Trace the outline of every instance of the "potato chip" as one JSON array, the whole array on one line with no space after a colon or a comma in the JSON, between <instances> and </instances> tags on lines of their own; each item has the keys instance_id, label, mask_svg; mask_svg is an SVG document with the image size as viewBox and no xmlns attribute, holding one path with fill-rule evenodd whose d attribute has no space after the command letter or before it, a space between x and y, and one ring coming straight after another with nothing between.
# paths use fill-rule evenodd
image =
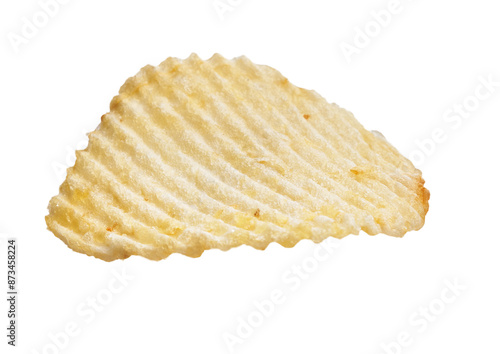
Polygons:
<instances>
[{"instance_id":1,"label":"potato chip","mask_svg":"<svg viewBox=\"0 0 500 354\"><path fill-rule=\"evenodd\" d=\"M104 115L98 128L89 135L89 146L78 152L75 166L70 168L58 195L50 201L47 227L73 250L108 261L140 255L156 261L176 252L193 257L199 257L205 250L214 248L225 250L244 244L263 250L273 241L290 248L303 238L318 242L330 236L338 238L363 231L371 235L382 233L399 236L422 227L428 207L429 194L419 171L378 133L366 131L348 111L328 102L315 92L294 86L275 69L253 63L244 57L228 60L217 54L205 62L194 54L184 60L169 58L157 67L146 66L135 76L127 80L111 103L110 112Z\"/></svg>"}]
</instances>

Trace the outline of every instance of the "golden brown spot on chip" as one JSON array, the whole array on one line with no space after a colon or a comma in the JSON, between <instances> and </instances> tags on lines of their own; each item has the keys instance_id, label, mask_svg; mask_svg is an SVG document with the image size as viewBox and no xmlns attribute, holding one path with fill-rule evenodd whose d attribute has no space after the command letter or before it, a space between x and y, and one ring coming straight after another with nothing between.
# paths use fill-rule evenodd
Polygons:
<instances>
[{"instance_id":1,"label":"golden brown spot on chip","mask_svg":"<svg viewBox=\"0 0 500 354\"><path fill-rule=\"evenodd\" d=\"M418 193L421 202L424 207L424 210L426 214L429 208L429 204L428 202L430 198L430 193L428 189L424 187L425 181L421 176L418 182Z\"/></svg>"},{"instance_id":2,"label":"golden brown spot on chip","mask_svg":"<svg viewBox=\"0 0 500 354\"><path fill-rule=\"evenodd\" d=\"M119 224L115 223L110 227L107 227L106 230L110 232L113 232L114 230L118 225Z\"/></svg>"},{"instance_id":3,"label":"golden brown spot on chip","mask_svg":"<svg viewBox=\"0 0 500 354\"><path fill-rule=\"evenodd\" d=\"M255 217L259 217L260 215L260 209L259 208L255 211L254 215Z\"/></svg>"},{"instance_id":4,"label":"golden brown spot on chip","mask_svg":"<svg viewBox=\"0 0 500 354\"><path fill-rule=\"evenodd\" d=\"M352 173L355 175L358 175L362 173L362 172L359 168L355 167L353 168L351 168L350 171Z\"/></svg>"},{"instance_id":5,"label":"golden brown spot on chip","mask_svg":"<svg viewBox=\"0 0 500 354\"><path fill-rule=\"evenodd\" d=\"M308 114L304 114L303 116L307 121L310 117L310 115Z\"/></svg>"}]
</instances>

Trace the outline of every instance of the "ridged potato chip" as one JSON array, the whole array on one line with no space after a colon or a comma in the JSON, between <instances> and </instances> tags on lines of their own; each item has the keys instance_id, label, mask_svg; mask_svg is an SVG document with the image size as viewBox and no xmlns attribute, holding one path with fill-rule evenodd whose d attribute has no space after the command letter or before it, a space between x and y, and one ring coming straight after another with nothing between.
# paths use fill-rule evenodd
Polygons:
<instances>
[{"instance_id":1,"label":"ridged potato chip","mask_svg":"<svg viewBox=\"0 0 500 354\"><path fill-rule=\"evenodd\" d=\"M157 67L146 66L135 76L127 80L111 103L110 112L104 115L98 128L90 134L88 148L78 152L75 166L70 168L57 196L50 201L46 221L49 229L73 250L108 261L140 255L156 261L176 252L193 257L199 257L205 250L214 248L225 250L244 244L263 250L273 241L290 248L303 238L318 242L330 236L338 238L363 231L371 235L382 233L399 236L422 227L428 208L429 194L419 171L378 133L366 131L348 111L328 102L315 92L294 86L275 69L253 63L244 57L228 60L217 54L205 62L194 54L184 60L169 58Z\"/></svg>"}]
</instances>

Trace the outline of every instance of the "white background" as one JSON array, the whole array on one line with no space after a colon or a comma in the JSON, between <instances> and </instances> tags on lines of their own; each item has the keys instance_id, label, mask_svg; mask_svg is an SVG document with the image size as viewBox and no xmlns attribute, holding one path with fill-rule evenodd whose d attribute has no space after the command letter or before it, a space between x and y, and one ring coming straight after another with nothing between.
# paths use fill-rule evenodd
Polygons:
<instances>
[{"instance_id":1,"label":"white background","mask_svg":"<svg viewBox=\"0 0 500 354\"><path fill-rule=\"evenodd\" d=\"M373 23L374 14L392 8L389 1L306 1L222 0L234 4L220 18L211 0L185 1L125 1L69 0L34 35L17 46L12 44L13 35L22 36L23 17L31 21L42 8L36 0L1 1L0 82L0 233L19 238L19 343L13 352L34 353L230 353L223 333L237 334L239 318L245 320L257 310L254 302L269 299L274 290L282 291L285 299L249 336L231 348L238 353L498 353L500 325L499 242L498 219L500 194L498 169L500 101L499 5L491 0L458 1L402 0L383 28ZM193 51L206 59L216 52L230 58L244 54L256 63L274 66L298 86L314 89L331 101L352 111L365 128L379 130L404 154L419 164L431 194L431 206L425 227L400 239L387 236L351 236L341 241L338 249L298 284L296 291L282 279L293 266L309 262L317 246L305 240L291 250L272 244L264 253L244 246L227 252L209 251L196 260L176 254L159 263L136 257L110 263L72 252L46 229L44 218L49 198L56 194L62 181L57 169L68 164L75 149L84 146L86 132L94 130L122 83L146 64L156 65L169 56L185 58ZM87 299L98 296L105 300L115 276L112 270L132 276L93 317ZM352 56L343 54L342 46L353 45L358 28L371 36ZM470 107L461 123L448 112L465 103ZM480 87L481 99L474 96L481 79L498 82L490 92ZM6 243L1 246L0 278L4 295ZM62 334L68 324L77 326L77 334L66 340ZM0 302L0 328L7 326L5 301ZM445 282L458 282L460 289L453 298ZM2 329L0 352L10 352ZM430 306L431 322L417 312ZM402 331L408 333L403 345L395 344ZM424 151L415 141L427 141ZM453 299L444 304L442 294ZM433 135L440 137L431 145Z\"/></svg>"}]
</instances>

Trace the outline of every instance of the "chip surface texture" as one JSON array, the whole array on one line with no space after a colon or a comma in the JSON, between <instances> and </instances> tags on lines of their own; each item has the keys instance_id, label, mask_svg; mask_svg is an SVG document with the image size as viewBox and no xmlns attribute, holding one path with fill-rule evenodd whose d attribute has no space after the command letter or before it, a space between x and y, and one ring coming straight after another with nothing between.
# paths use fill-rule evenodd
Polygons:
<instances>
[{"instance_id":1,"label":"chip surface texture","mask_svg":"<svg viewBox=\"0 0 500 354\"><path fill-rule=\"evenodd\" d=\"M57 196L50 201L46 221L49 229L73 250L108 261L139 255L158 261L175 252L197 258L205 250L214 248L225 250L244 244L263 250L273 241L290 248L303 238L318 242L330 236L338 238L363 231L371 235L382 233L400 237L423 226L428 208L429 194L419 171L378 133L365 130L350 112L328 102L315 92L296 87L274 69L253 63L244 56L228 60L217 54L205 61L194 54L184 60L171 57L156 67L146 66L135 76L127 80L111 103L110 112L104 115L98 128L89 135L89 146L78 152L75 166L70 168Z\"/></svg>"}]
</instances>

